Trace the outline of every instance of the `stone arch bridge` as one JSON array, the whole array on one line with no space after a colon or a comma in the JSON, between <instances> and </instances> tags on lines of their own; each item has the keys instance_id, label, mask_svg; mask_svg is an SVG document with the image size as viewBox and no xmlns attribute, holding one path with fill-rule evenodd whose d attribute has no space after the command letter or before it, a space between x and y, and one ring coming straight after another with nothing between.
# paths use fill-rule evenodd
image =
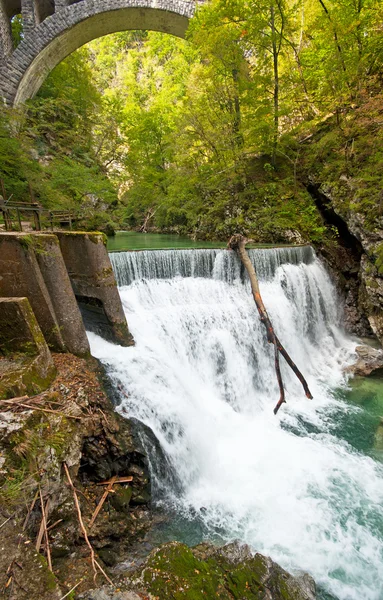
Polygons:
<instances>
[{"instance_id":1,"label":"stone arch bridge","mask_svg":"<svg viewBox=\"0 0 383 600\"><path fill-rule=\"evenodd\" d=\"M67 56L84 44L98 37L119 31L140 29L158 31L171 34L182 38L185 34L189 20L193 15L196 3L183 0L0 0L0 95L7 105L19 105L35 95L52 69ZM11 21L14 15L22 14L23 28L23 40L14 50L11 32Z\"/></svg>"}]
</instances>

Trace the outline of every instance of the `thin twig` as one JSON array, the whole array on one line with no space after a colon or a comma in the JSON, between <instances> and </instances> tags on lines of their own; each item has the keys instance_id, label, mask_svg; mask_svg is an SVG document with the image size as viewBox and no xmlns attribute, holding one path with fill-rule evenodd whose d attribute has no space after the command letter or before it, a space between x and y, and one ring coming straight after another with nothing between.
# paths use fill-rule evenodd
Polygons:
<instances>
[{"instance_id":1,"label":"thin twig","mask_svg":"<svg viewBox=\"0 0 383 600\"><path fill-rule=\"evenodd\" d=\"M61 522L64 520L62 519L60 519L56 521L46 529L48 530L46 531L50 531L51 530Z\"/></svg>"},{"instance_id":2,"label":"thin twig","mask_svg":"<svg viewBox=\"0 0 383 600\"><path fill-rule=\"evenodd\" d=\"M12 515L5 520L0 526L0 530L4 525L5 527L5 524L11 520L14 515L13 513Z\"/></svg>"},{"instance_id":3,"label":"thin twig","mask_svg":"<svg viewBox=\"0 0 383 600\"><path fill-rule=\"evenodd\" d=\"M71 593L73 591L82 583L82 580L81 580L73 586L65 595L60 598L60 600L63 600L68 597Z\"/></svg>"},{"instance_id":4,"label":"thin twig","mask_svg":"<svg viewBox=\"0 0 383 600\"><path fill-rule=\"evenodd\" d=\"M72 490L73 495L78 517L79 524L82 532L84 536L85 541L89 548L92 567L94 572L94 581L96 580L97 572L97 567L99 570L103 574L110 585L113 585L112 581L109 578L96 560L94 551L92 546L89 540L86 528L83 521L81 511L77 494L70 476L69 470L65 462L63 464L66 476L69 484Z\"/></svg>"},{"instance_id":5,"label":"thin twig","mask_svg":"<svg viewBox=\"0 0 383 600\"><path fill-rule=\"evenodd\" d=\"M44 534L44 519L42 518L38 535L36 542L36 551L39 552ZM41 507L42 515L44 510L45 519L46 518L48 517L49 509L49 499L48 497L45 507L45 511L44 508L43 502L41 502Z\"/></svg>"},{"instance_id":6,"label":"thin twig","mask_svg":"<svg viewBox=\"0 0 383 600\"><path fill-rule=\"evenodd\" d=\"M49 542L49 538L47 528L47 521L46 512L44 507L43 496L40 488L39 490L41 503L42 516L42 520L44 529L44 533L45 543L46 549L45 547L47 557L48 567L51 572L53 572L52 566L50 549ZM49 498L47 501L46 507L48 507Z\"/></svg>"},{"instance_id":7,"label":"thin twig","mask_svg":"<svg viewBox=\"0 0 383 600\"><path fill-rule=\"evenodd\" d=\"M11 398L12 399L2 400L2 402L5 401L8 403L17 403L21 401L28 400L31 398L25 394L24 396Z\"/></svg>"},{"instance_id":8,"label":"thin twig","mask_svg":"<svg viewBox=\"0 0 383 600\"><path fill-rule=\"evenodd\" d=\"M99 482L96 484L97 486L108 485L114 480L113 483L127 483L133 481L133 476L128 476L118 477L117 476L105 481Z\"/></svg>"}]
</instances>

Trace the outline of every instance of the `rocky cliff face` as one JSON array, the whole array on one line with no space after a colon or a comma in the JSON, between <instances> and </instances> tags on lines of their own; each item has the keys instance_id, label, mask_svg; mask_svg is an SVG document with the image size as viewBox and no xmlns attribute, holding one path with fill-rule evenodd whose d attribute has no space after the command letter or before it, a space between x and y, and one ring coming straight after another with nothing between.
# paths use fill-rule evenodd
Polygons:
<instances>
[{"instance_id":1,"label":"rocky cliff face","mask_svg":"<svg viewBox=\"0 0 383 600\"><path fill-rule=\"evenodd\" d=\"M321 248L322 255L334 272L335 278L345 297L346 325L349 331L358 335L375 335L383 343L383 186L382 182L383 164L383 155L381 151L383 140L383 131L380 125L383 120L383 95L375 90L365 94L358 104L345 111L338 119L329 118L317 127L315 131L303 144L303 154L301 176L313 198L324 221L332 233L332 239Z\"/></svg>"},{"instance_id":2,"label":"rocky cliff face","mask_svg":"<svg viewBox=\"0 0 383 600\"><path fill-rule=\"evenodd\" d=\"M36 396L22 398L24 404L4 400L0 407L0 521L2 525L2 551L0 555L0 587L7 586L10 600L59 599L74 586L78 592L94 586L93 573L89 557L90 550L84 538L74 500L74 495L65 472L66 466L74 484L83 520L88 528L90 541L104 570L112 566L128 554L130 545L144 534L151 525L150 498L150 483L146 457L136 436L134 424L116 413L101 384L103 373L95 359L82 359L69 354L55 354L53 357L58 376L46 391ZM118 480L91 527L90 520L106 488L104 482L115 476ZM49 532L49 547L53 570L49 571L47 544L40 536L42 530L43 504ZM104 578L99 573L97 583Z\"/></svg>"},{"instance_id":3,"label":"rocky cliff face","mask_svg":"<svg viewBox=\"0 0 383 600\"><path fill-rule=\"evenodd\" d=\"M333 244L327 244L320 249L320 253L332 271L335 280L344 298L345 307L345 322L346 328L349 332L362 337L373 334L383 343L383 219L379 218L376 226L372 229L366 225L366 215L352 211L342 212L339 208L338 193L336 187L328 183L317 182L310 182L308 186L325 221L337 231ZM349 192L351 197L356 188L350 188Z\"/></svg>"}]
</instances>

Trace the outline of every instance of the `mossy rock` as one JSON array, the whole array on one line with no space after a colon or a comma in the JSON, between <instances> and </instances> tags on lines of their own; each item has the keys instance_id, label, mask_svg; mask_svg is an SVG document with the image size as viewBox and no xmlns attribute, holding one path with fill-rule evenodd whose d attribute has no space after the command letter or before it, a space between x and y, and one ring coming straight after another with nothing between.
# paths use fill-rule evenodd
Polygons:
<instances>
[{"instance_id":1,"label":"mossy rock","mask_svg":"<svg viewBox=\"0 0 383 600\"><path fill-rule=\"evenodd\" d=\"M129 506L132 496L133 491L131 487L122 487L122 486L118 489L116 489L114 493L110 495L110 501L112 505L117 511L122 512L129 512Z\"/></svg>"},{"instance_id":2,"label":"mossy rock","mask_svg":"<svg viewBox=\"0 0 383 600\"><path fill-rule=\"evenodd\" d=\"M270 559L259 554L251 555L249 548L236 542L219 548L206 544L191 549L177 542L171 542L155 550L149 557L144 568L141 570L139 579L144 585L146 590L159 598L166 598L170 600L205 600L211 598L225 600L315 600L315 584L309 576L293 577Z\"/></svg>"}]
</instances>

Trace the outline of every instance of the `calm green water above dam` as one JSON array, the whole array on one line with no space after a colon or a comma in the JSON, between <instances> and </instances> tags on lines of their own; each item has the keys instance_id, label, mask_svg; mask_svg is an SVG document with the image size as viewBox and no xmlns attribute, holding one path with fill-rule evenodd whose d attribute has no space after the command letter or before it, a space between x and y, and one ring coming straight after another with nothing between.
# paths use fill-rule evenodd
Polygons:
<instances>
[{"instance_id":1,"label":"calm green water above dam","mask_svg":"<svg viewBox=\"0 0 383 600\"><path fill-rule=\"evenodd\" d=\"M185 236L169 234L142 233L131 231L119 231L113 236L108 237L107 247L109 251L121 251L153 249L174 249L197 248L222 248L226 246L226 242L195 241Z\"/></svg>"},{"instance_id":2,"label":"calm green water above dam","mask_svg":"<svg viewBox=\"0 0 383 600\"><path fill-rule=\"evenodd\" d=\"M109 251L149 250L170 249L202 249L225 248L228 242L224 241L209 241L193 240L189 237L173 234L142 233L131 231L119 231L113 236L108 237L107 247ZM270 245L257 245L257 247L270 247Z\"/></svg>"}]
</instances>

